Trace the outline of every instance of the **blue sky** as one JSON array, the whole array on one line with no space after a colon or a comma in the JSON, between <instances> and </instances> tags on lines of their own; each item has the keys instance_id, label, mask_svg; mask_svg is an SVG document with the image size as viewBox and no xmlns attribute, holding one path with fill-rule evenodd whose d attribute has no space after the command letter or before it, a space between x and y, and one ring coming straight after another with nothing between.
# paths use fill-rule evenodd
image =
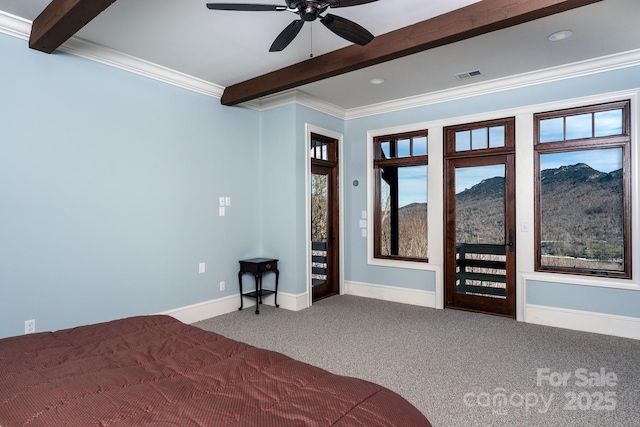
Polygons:
<instances>
[{"instance_id":1,"label":"blue sky","mask_svg":"<svg viewBox=\"0 0 640 427\"><path fill-rule=\"evenodd\" d=\"M405 206L412 203L427 203L427 166L415 166L413 167L404 167L398 169L399 187L399 207Z\"/></svg>"},{"instance_id":2,"label":"blue sky","mask_svg":"<svg viewBox=\"0 0 640 427\"><path fill-rule=\"evenodd\" d=\"M588 165L592 168L601 172L608 173L622 168L622 151L619 147L612 149L587 150L568 153L545 154L541 156L541 170L550 169L555 169L564 165L572 165L580 163L584 163Z\"/></svg>"}]
</instances>

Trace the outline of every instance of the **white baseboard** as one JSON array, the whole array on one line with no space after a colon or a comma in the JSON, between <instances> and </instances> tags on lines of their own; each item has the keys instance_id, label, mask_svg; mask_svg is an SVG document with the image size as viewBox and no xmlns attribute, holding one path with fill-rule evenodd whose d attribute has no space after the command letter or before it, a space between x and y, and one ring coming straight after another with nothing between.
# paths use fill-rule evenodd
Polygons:
<instances>
[{"instance_id":1,"label":"white baseboard","mask_svg":"<svg viewBox=\"0 0 640 427\"><path fill-rule=\"evenodd\" d=\"M427 307L436 308L436 301L435 292L406 288L349 281L344 281L344 293L348 295L352 295L383 300Z\"/></svg>"},{"instance_id":2,"label":"white baseboard","mask_svg":"<svg viewBox=\"0 0 640 427\"><path fill-rule=\"evenodd\" d=\"M233 312L238 310L240 300L238 294L234 295L191 305L168 310L157 314L169 315L185 323L189 324L228 313ZM295 311L308 307L308 298L306 293L298 295L278 292L278 303L280 308ZM243 309L253 307L257 304L254 298L243 297ZM274 297L271 295L263 297L263 304L266 305L274 306Z\"/></svg>"},{"instance_id":3,"label":"white baseboard","mask_svg":"<svg viewBox=\"0 0 640 427\"><path fill-rule=\"evenodd\" d=\"M239 299L238 295L235 295L214 300L207 301L191 305L168 310L157 314L168 315L173 317L185 323L189 324L238 310L239 304ZM248 304L244 306L255 305L255 301L253 304Z\"/></svg>"},{"instance_id":4,"label":"white baseboard","mask_svg":"<svg viewBox=\"0 0 640 427\"><path fill-rule=\"evenodd\" d=\"M530 323L582 331L609 335L635 339L640 339L640 318L622 316L568 309L550 307L527 304L525 306L524 321Z\"/></svg>"}]
</instances>

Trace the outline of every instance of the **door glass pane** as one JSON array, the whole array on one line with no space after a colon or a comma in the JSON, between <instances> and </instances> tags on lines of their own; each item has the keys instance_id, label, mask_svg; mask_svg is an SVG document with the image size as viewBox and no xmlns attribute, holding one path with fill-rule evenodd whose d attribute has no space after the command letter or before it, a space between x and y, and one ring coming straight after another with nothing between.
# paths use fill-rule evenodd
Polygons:
<instances>
[{"instance_id":1,"label":"door glass pane","mask_svg":"<svg viewBox=\"0 0 640 427\"><path fill-rule=\"evenodd\" d=\"M476 150L479 149L484 149L488 148L488 128L480 128L472 130L472 149Z\"/></svg>"},{"instance_id":2,"label":"door glass pane","mask_svg":"<svg viewBox=\"0 0 640 427\"><path fill-rule=\"evenodd\" d=\"M312 174L311 179L311 229L312 251L312 285L316 286L327 282L327 247L328 225L328 184L327 175L319 174Z\"/></svg>"},{"instance_id":3,"label":"door glass pane","mask_svg":"<svg viewBox=\"0 0 640 427\"><path fill-rule=\"evenodd\" d=\"M585 138L592 138L592 113L588 113L584 114L566 117L566 139L569 140Z\"/></svg>"},{"instance_id":4,"label":"door glass pane","mask_svg":"<svg viewBox=\"0 0 640 427\"><path fill-rule=\"evenodd\" d=\"M496 165L455 168L456 208L456 291L459 293L497 298L506 298L506 274L505 207L505 164Z\"/></svg>"},{"instance_id":5,"label":"door glass pane","mask_svg":"<svg viewBox=\"0 0 640 427\"><path fill-rule=\"evenodd\" d=\"M575 268L595 270L624 271L624 226L622 152L621 148L614 149L586 150L540 155L540 220L541 266Z\"/></svg>"},{"instance_id":6,"label":"door glass pane","mask_svg":"<svg viewBox=\"0 0 640 427\"><path fill-rule=\"evenodd\" d=\"M324 160L328 160L328 144L325 142L316 140L312 140L311 142L310 157L315 159Z\"/></svg>"}]
</instances>

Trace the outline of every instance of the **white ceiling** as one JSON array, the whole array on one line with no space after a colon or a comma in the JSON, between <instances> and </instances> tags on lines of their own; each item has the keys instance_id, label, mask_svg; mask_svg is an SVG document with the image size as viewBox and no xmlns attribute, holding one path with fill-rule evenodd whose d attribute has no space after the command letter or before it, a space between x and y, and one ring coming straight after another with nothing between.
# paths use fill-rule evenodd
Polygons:
<instances>
[{"instance_id":1,"label":"white ceiling","mask_svg":"<svg viewBox=\"0 0 640 427\"><path fill-rule=\"evenodd\" d=\"M552 67L617 53L640 49L640 0L605 0L591 5L410 56L300 87L306 94L344 109L350 109ZM218 0L118 0L75 35L80 38L224 87L306 60L311 52L316 56L347 46L347 42L332 33L318 22L307 23L296 39L283 52L271 53L267 51L274 38L298 16L288 12L245 12L208 10L205 5ZM331 9L332 13L357 22L375 35L380 35L473 3L479 0L380 0L373 3L352 7ZM0 0L0 10L32 21L48 4L50 0ZM573 37L560 42L551 42L546 39L553 32L567 29L573 31ZM462 81L455 79L454 74L480 69L482 76ZM223 0L229 2L284 4L284 0ZM373 85L368 81L375 77L385 78L385 84Z\"/></svg>"}]
</instances>

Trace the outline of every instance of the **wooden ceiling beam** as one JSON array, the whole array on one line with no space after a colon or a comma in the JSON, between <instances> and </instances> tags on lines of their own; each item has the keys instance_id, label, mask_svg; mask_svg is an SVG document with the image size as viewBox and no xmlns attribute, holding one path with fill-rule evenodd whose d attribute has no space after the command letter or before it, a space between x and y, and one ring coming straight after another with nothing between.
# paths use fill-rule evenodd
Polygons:
<instances>
[{"instance_id":1,"label":"wooden ceiling beam","mask_svg":"<svg viewBox=\"0 0 640 427\"><path fill-rule=\"evenodd\" d=\"M234 105L317 81L371 66L441 46L584 6L603 0L483 0L481 1L422 22L378 36L366 46L352 45L293 65L228 87L224 91L220 102L224 105Z\"/></svg>"},{"instance_id":2,"label":"wooden ceiling beam","mask_svg":"<svg viewBox=\"0 0 640 427\"><path fill-rule=\"evenodd\" d=\"M108 7L117 0L53 0L33 22L29 42L29 47L46 53L51 53L64 43L83 27Z\"/></svg>"}]
</instances>

